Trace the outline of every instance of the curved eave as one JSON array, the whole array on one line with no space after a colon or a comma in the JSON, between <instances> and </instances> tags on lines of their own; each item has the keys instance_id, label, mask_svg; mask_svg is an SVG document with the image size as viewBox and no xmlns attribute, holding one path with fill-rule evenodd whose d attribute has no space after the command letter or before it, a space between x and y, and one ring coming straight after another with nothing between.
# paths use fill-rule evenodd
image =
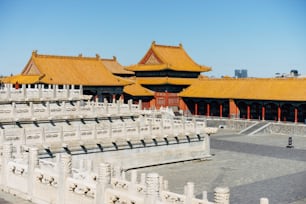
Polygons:
<instances>
[{"instance_id":1,"label":"curved eave","mask_svg":"<svg viewBox=\"0 0 306 204\"><path fill-rule=\"evenodd\" d=\"M40 81L41 76L39 75L13 75L15 76L11 76L3 78L2 81L5 83L14 84L18 82L20 84L32 84L39 83Z\"/></svg>"},{"instance_id":2,"label":"curved eave","mask_svg":"<svg viewBox=\"0 0 306 204\"><path fill-rule=\"evenodd\" d=\"M260 100L289 101L306 101L306 83L306 79L276 79L271 79L208 79L200 80L189 87L180 93L179 96L183 97L192 98L205 98L228 99L256 100Z\"/></svg>"},{"instance_id":3,"label":"curved eave","mask_svg":"<svg viewBox=\"0 0 306 204\"><path fill-rule=\"evenodd\" d=\"M154 96L154 92L141 86L140 84L134 83L135 84L128 85L124 87L123 92L133 96Z\"/></svg>"},{"instance_id":4,"label":"curved eave","mask_svg":"<svg viewBox=\"0 0 306 204\"><path fill-rule=\"evenodd\" d=\"M164 84L181 85L190 85L199 80L196 78L181 78L163 77L140 77L136 78L137 82L137 83L144 85L160 85Z\"/></svg>"},{"instance_id":5,"label":"curved eave","mask_svg":"<svg viewBox=\"0 0 306 204\"><path fill-rule=\"evenodd\" d=\"M156 71L169 70L176 71L193 72L207 72L212 70L212 68L211 67L201 66L192 66L186 67L169 65L165 64L152 65L138 64L139 65L135 65L127 67L124 69L135 72L140 71Z\"/></svg>"}]
</instances>

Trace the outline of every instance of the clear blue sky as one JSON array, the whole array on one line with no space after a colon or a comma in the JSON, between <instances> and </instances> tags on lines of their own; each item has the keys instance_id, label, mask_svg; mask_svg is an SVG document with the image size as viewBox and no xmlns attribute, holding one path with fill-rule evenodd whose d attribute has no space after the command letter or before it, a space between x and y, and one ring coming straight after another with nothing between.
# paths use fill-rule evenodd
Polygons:
<instances>
[{"instance_id":1,"label":"clear blue sky","mask_svg":"<svg viewBox=\"0 0 306 204\"><path fill-rule=\"evenodd\" d=\"M306 74L306 0L156 0L152 1L136 0L98 0L94 1L86 0L53 0L49 1L33 0L22 1L18 0L0 0L0 75L19 74L29 60L32 50L37 50L41 54L70 55L75 56L81 53L85 56L93 56L97 53L104 58L115 56L122 65L137 64L155 39L157 44L174 45L182 43L185 49L198 64L212 66L213 70L205 75L218 77L225 75L234 76L234 69L247 69L249 76L258 77L273 77L276 72L287 73L292 69L298 69L301 74Z\"/></svg>"}]
</instances>

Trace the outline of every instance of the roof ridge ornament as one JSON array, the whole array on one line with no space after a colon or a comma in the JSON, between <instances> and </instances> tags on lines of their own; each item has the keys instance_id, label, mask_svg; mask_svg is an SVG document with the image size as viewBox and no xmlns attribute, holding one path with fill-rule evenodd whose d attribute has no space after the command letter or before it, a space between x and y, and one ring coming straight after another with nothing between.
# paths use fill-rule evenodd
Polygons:
<instances>
[{"instance_id":1,"label":"roof ridge ornament","mask_svg":"<svg viewBox=\"0 0 306 204\"><path fill-rule=\"evenodd\" d=\"M100 60L100 55L98 54L96 54L96 59L99 60Z\"/></svg>"},{"instance_id":2,"label":"roof ridge ornament","mask_svg":"<svg viewBox=\"0 0 306 204\"><path fill-rule=\"evenodd\" d=\"M32 52L32 56L33 56L37 57L38 53L38 51L37 50L33 50Z\"/></svg>"}]
</instances>

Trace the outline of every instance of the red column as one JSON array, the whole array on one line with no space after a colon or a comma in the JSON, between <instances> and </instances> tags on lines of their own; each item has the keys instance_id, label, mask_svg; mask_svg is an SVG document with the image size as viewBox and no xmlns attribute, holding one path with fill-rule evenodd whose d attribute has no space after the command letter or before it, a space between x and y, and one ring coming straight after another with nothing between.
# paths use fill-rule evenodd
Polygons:
<instances>
[{"instance_id":1,"label":"red column","mask_svg":"<svg viewBox=\"0 0 306 204\"><path fill-rule=\"evenodd\" d=\"M298 110L295 106L294 113L294 122L297 123L298 121Z\"/></svg>"},{"instance_id":2,"label":"red column","mask_svg":"<svg viewBox=\"0 0 306 204\"><path fill-rule=\"evenodd\" d=\"M262 120L265 120L265 108L263 104L262 109Z\"/></svg>"},{"instance_id":3,"label":"red column","mask_svg":"<svg viewBox=\"0 0 306 204\"><path fill-rule=\"evenodd\" d=\"M247 119L250 119L250 105L247 105Z\"/></svg>"},{"instance_id":4,"label":"red column","mask_svg":"<svg viewBox=\"0 0 306 204\"><path fill-rule=\"evenodd\" d=\"M198 115L198 105L199 104L195 103L195 115Z\"/></svg>"},{"instance_id":5,"label":"red column","mask_svg":"<svg viewBox=\"0 0 306 204\"><path fill-rule=\"evenodd\" d=\"M281 119L281 108L279 104L278 109L278 121L282 120Z\"/></svg>"},{"instance_id":6,"label":"red column","mask_svg":"<svg viewBox=\"0 0 306 204\"><path fill-rule=\"evenodd\" d=\"M211 104L207 103L207 113L206 113L209 118L210 115L210 105Z\"/></svg>"},{"instance_id":7,"label":"red column","mask_svg":"<svg viewBox=\"0 0 306 204\"><path fill-rule=\"evenodd\" d=\"M165 106L166 108L169 104L168 103L168 92L165 92Z\"/></svg>"},{"instance_id":8,"label":"red column","mask_svg":"<svg viewBox=\"0 0 306 204\"><path fill-rule=\"evenodd\" d=\"M220 115L221 119L222 117L223 113L222 115L223 111L223 107L221 103L219 108L220 110Z\"/></svg>"}]
</instances>

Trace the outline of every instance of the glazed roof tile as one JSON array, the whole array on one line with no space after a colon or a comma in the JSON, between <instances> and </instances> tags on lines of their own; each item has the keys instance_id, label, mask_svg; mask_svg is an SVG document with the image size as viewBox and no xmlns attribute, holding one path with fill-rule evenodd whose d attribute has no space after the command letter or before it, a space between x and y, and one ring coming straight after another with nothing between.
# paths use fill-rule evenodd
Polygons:
<instances>
[{"instance_id":1,"label":"glazed roof tile","mask_svg":"<svg viewBox=\"0 0 306 204\"><path fill-rule=\"evenodd\" d=\"M22 72L21 76L27 75L31 75L34 71L36 75L44 76L39 79L39 83L56 84L75 84L91 86L123 86L131 83L119 77L114 76L104 65L99 56L93 57L84 57L80 56L76 57L66 56L42 55L38 55L37 52L33 52L32 56L27 65Z\"/></svg>"},{"instance_id":2,"label":"glazed roof tile","mask_svg":"<svg viewBox=\"0 0 306 204\"><path fill-rule=\"evenodd\" d=\"M138 64L126 67L125 69L132 71L153 71L168 70L166 69L177 71L203 72L211 71L211 68L203 65L199 65L192 60L192 59L186 52L181 44L178 46L174 46L156 45L154 41L150 48L142 59ZM152 55L156 59L154 63L149 63L148 60Z\"/></svg>"},{"instance_id":3,"label":"glazed roof tile","mask_svg":"<svg viewBox=\"0 0 306 204\"><path fill-rule=\"evenodd\" d=\"M254 100L265 100L288 101L306 101L306 78L286 78L282 79L274 78L258 78L236 79L232 79L228 78L226 79L202 79L197 81L183 91L179 94L181 97L200 98L216 98Z\"/></svg>"}]
</instances>

